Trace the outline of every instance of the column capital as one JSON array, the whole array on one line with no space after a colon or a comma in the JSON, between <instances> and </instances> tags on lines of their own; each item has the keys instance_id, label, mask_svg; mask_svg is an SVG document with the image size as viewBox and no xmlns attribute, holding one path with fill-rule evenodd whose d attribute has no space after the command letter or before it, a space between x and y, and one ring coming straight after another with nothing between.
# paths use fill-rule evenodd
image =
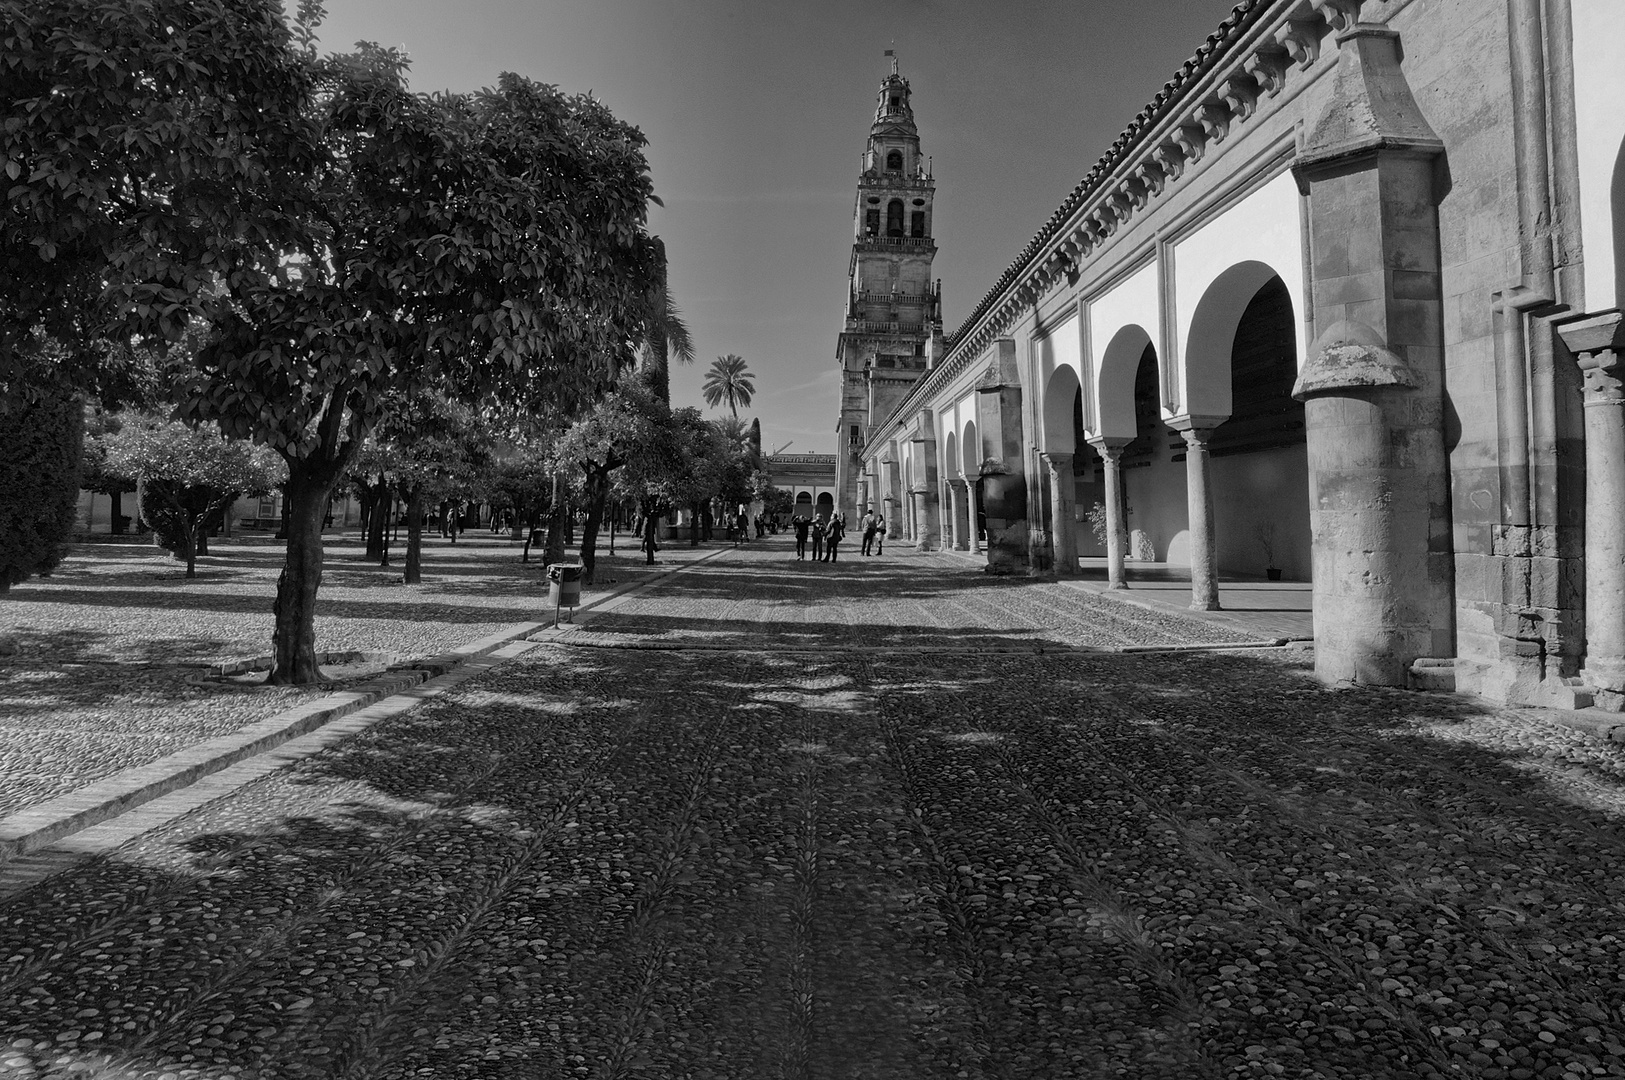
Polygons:
<instances>
[{"instance_id":1,"label":"column capital","mask_svg":"<svg viewBox=\"0 0 1625 1080\"><path fill-rule=\"evenodd\" d=\"M1617 366L1625 356L1625 311L1616 308L1601 312L1581 315L1555 323L1555 328L1568 350L1579 359L1582 368Z\"/></svg>"},{"instance_id":2,"label":"column capital","mask_svg":"<svg viewBox=\"0 0 1625 1080\"><path fill-rule=\"evenodd\" d=\"M1063 466L1072 463L1075 458L1075 451L1057 452L1041 451L1040 456L1053 467Z\"/></svg>"},{"instance_id":3,"label":"column capital","mask_svg":"<svg viewBox=\"0 0 1625 1080\"><path fill-rule=\"evenodd\" d=\"M1205 444L1215 429L1227 420L1229 416L1207 415L1187 415L1166 420L1166 425L1179 433L1188 446Z\"/></svg>"},{"instance_id":4,"label":"column capital","mask_svg":"<svg viewBox=\"0 0 1625 1080\"><path fill-rule=\"evenodd\" d=\"M1123 449L1133 441L1133 437L1113 436L1098 436L1087 440L1089 444L1097 450L1103 458L1114 461L1120 458Z\"/></svg>"}]
</instances>

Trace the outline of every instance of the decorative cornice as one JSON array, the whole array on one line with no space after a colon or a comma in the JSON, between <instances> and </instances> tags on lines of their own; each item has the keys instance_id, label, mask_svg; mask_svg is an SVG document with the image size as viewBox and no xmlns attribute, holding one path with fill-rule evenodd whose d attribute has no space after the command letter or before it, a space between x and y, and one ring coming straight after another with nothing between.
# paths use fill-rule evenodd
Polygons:
<instances>
[{"instance_id":1,"label":"decorative cornice","mask_svg":"<svg viewBox=\"0 0 1625 1080\"><path fill-rule=\"evenodd\" d=\"M1068 250L1077 262L1182 179L1189 165L1201 160L1210 147L1221 142L1254 116L1260 96L1275 96L1283 88L1291 63L1306 71L1318 62L1322 37L1355 25L1364 0L1243 0L1120 135L1027 244L959 327L947 336L947 353L878 426L882 429L957 378L1043 294L1048 263L1057 251Z\"/></svg>"}]
</instances>

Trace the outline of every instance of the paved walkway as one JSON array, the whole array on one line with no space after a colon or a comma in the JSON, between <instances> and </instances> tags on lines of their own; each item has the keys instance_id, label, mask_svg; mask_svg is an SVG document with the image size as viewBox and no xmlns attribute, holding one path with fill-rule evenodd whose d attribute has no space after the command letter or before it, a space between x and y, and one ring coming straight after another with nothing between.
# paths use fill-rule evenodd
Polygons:
<instances>
[{"instance_id":1,"label":"paved walkway","mask_svg":"<svg viewBox=\"0 0 1625 1080\"><path fill-rule=\"evenodd\" d=\"M1097 651L1111 642L1214 640L1210 623L1124 605L1055 583L997 582L942 554L797 565L779 539L724 553L431 700L0 904L0 1077L368 1077L881 1078L1504 1077L1625 1076L1625 753L1519 712L1486 712L1452 697L1323 689L1306 677L1306 652L1288 649L1126 654Z\"/></svg>"}]
</instances>

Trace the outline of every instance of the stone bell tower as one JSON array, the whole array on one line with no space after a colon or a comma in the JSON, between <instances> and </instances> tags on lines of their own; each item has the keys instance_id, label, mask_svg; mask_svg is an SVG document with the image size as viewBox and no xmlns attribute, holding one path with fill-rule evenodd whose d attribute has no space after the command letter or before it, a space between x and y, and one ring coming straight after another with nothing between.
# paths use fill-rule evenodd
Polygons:
<instances>
[{"instance_id":1,"label":"stone bell tower","mask_svg":"<svg viewBox=\"0 0 1625 1080\"><path fill-rule=\"evenodd\" d=\"M851 519L863 510L863 501L878 502L880 492L860 492L861 453L871 425L884 419L943 350L941 284L932 280L934 183L928 159L922 158L908 80L900 75L893 55L890 74L881 83L857 187L847 309L836 352L842 371L841 398L836 445L837 507ZM886 508L886 517L896 521L895 508Z\"/></svg>"}]
</instances>

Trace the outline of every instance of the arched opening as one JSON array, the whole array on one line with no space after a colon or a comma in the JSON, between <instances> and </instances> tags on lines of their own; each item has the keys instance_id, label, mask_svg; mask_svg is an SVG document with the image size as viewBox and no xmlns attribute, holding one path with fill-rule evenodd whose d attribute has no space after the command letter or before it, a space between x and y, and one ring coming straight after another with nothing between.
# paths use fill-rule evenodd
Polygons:
<instances>
[{"instance_id":1,"label":"arched opening","mask_svg":"<svg viewBox=\"0 0 1625 1080\"><path fill-rule=\"evenodd\" d=\"M903 156L901 152L897 150L893 150L887 154L886 161L886 170L894 172L901 171L903 167Z\"/></svg>"},{"instance_id":2,"label":"arched opening","mask_svg":"<svg viewBox=\"0 0 1625 1080\"><path fill-rule=\"evenodd\" d=\"M1127 539L1125 558L1140 563L1166 562L1177 565L1190 565L1184 445L1178 434L1168 427L1163 417L1159 358L1154 346L1147 337L1133 368L1131 440L1124 446L1120 460L1122 512Z\"/></svg>"},{"instance_id":3,"label":"arched opening","mask_svg":"<svg viewBox=\"0 0 1625 1080\"><path fill-rule=\"evenodd\" d=\"M971 534L976 546L986 540L986 517L982 507L979 482L983 457L977 425L973 421L966 424L961 437L961 463L962 473L967 482L968 511L971 523Z\"/></svg>"},{"instance_id":4,"label":"arched opening","mask_svg":"<svg viewBox=\"0 0 1625 1080\"><path fill-rule=\"evenodd\" d=\"M826 519L833 513L833 499L831 493L825 492L819 494L816 501L817 511L817 515L821 520Z\"/></svg>"},{"instance_id":5,"label":"arched opening","mask_svg":"<svg viewBox=\"0 0 1625 1080\"><path fill-rule=\"evenodd\" d=\"M809 491L803 490L797 493L795 498L794 511L795 516L811 517L813 512L813 497Z\"/></svg>"},{"instance_id":6,"label":"arched opening","mask_svg":"<svg viewBox=\"0 0 1625 1080\"><path fill-rule=\"evenodd\" d=\"M1289 580L1309 581L1312 572L1308 496L1308 469L1304 406L1290 397L1298 372L1296 324L1292 301L1285 282L1272 271L1246 295L1239 295L1235 284L1256 279L1252 263L1245 274L1217 281L1202 305L1212 303L1208 323L1218 332L1230 327L1222 355L1227 377L1224 389L1229 418L1215 429L1209 445L1218 569L1221 573L1263 577L1270 569ZM1215 348L1206 358L1209 365L1221 355Z\"/></svg>"},{"instance_id":7,"label":"arched opening","mask_svg":"<svg viewBox=\"0 0 1625 1080\"><path fill-rule=\"evenodd\" d=\"M904 205L901 200L895 199L889 202L887 206L887 219L886 236L891 237L900 237L904 235L903 227Z\"/></svg>"},{"instance_id":8,"label":"arched opening","mask_svg":"<svg viewBox=\"0 0 1625 1080\"><path fill-rule=\"evenodd\" d=\"M973 421L966 424L961 437L961 449L960 458L962 474L968 479L974 481L979 474L982 457L976 425Z\"/></svg>"}]
</instances>

